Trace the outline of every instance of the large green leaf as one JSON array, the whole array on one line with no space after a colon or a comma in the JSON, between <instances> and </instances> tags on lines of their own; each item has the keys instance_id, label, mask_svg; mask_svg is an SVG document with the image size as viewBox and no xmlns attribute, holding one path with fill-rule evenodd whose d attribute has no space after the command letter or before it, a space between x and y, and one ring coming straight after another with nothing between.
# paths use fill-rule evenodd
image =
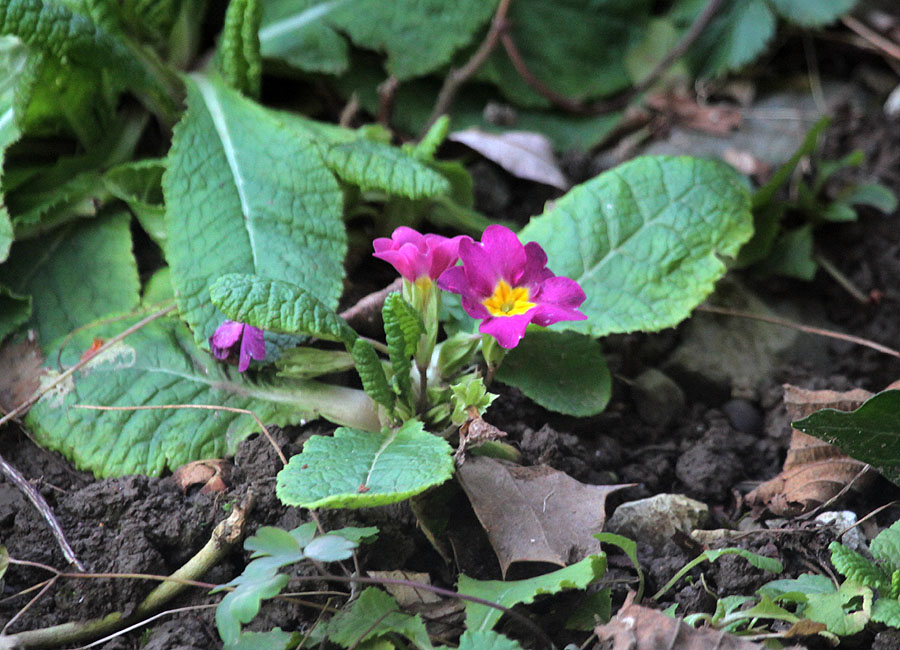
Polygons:
<instances>
[{"instance_id":1,"label":"large green leaf","mask_svg":"<svg viewBox=\"0 0 900 650\"><path fill-rule=\"evenodd\" d=\"M358 426L378 426L372 404L360 391L305 381L272 383L256 381L219 362L196 345L186 327L174 318L148 325L94 359L70 380L41 398L25 420L38 441L45 447L61 452L79 468L89 470L102 477L137 473L154 475L197 459L221 457L234 451L239 441L260 429L250 416L233 412L193 409L173 409L106 412L74 408L74 404L129 406L191 404L212 405L250 409L268 424L288 425L321 415ZM62 367L74 365L96 333L107 334L124 330L133 320L77 335L62 352ZM45 382L56 377L57 350L51 350Z\"/></svg>"},{"instance_id":2,"label":"large green leaf","mask_svg":"<svg viewBox=\"0 0 900 650\"><path fill-rule=\"evenodd\" d=\"M18 124L19 120L15 104L16 96L26 66L28 54L26 49L18 39L10 37L0 37L0 109L0 262L6 261L13 238L13 229L9 214L5 205L2 183L4 161L6 149L20 138L21 132Z\"/></svg>"},{"instance_id":3,"label":"large green leaf","mask_svg":"<svg viewBox=\"0 0 900 650\"><path fill-rule=\"evenodd\" d=\"M734 256L753 233L749 194L738 173L723 163L686 157L642 157L624 164L572 189L544 214L533 219L520 234L523 241L535 240L545 248L553 272L578 280L588 297L581 308L588 316L588 321L563 323L566 328L580 330L595 336L630 331L653 331L676 325L713 290L714 282L727 271L719 256Z\"/></svg>"},{"instance_id":4,"label":"large green leaf","mask_svg":"<svg viewBox=\"0 0 900 650\"><path fill-rule=\"evenodd\" d=\"M276 492L281 501L287 505L311 508L353 508L383 505L403 500L450 479L453 471L452 450L446 441L423 430L422 423L410 419L401 428L381 433L372 433L346 428L338 428L332 437L314 436L305 443L302 453L294 456L277 477Z\"/></svg>"},{"instance_id":5,"label":"large green leaf","mask_svg":"<svg viewBox=\"0 0 900 650\"><path fill-rule=\"evenodd\" d=\"M458 589L460 593L488 600L508 608L515 605L532 603L538 595L557 593L566 589L583 589L604 574L607 565L605 554L588 556L577 563L550 573L519 581L476 580L460 574ZM475 602L467 601L465 605L466 615L466 628L472 632L491 630L502 615L502 611Z\"/></svg>"},{"instance_id":6,"label":"large green leaf","mask_svg":"<svg viewBox=\"0 0 900 650\"><path fill-rule=\"evenodd\" d=\"M32 296L33 313L29 324L37 330L40 342L45 350L57 339L77 328L113 312L125 312L139 305L140 289L137 267L133 254L128 215L122 213L72 224L39 238L16 243L6 264L0 267L0 281L17 293Z\"/></svg>"},{"instance_id":7,"label":"large green leaf","mask_svg":"<svg viewBox=\"0 0 900 650\"><path fill-rule=\"evenodd\" d=\"M804 26L811 27L822 26L835 21L840 16L851 11L856 4L858 0L832 0L811 2L807 0L770 0L778 13L791 22Z\"/></svg>"},{"instance_id":8,"label":"large green leaf","mask_svg":"<svg viewBox=\"0 0 900 650\"><path fill-rule=\"evenodd\" d=\"M217 82L196 75L188 81L188 110L176 129L163 182L166 205L166 222L169 239L166 249L180 310L200 342L205 342L225 317L210 302L209 287L219 276L232 271L295 283L331 308L335 307L342 288L346 236L342 220L342 195L313 142L292 136L276 115Z\"/></svg>"},{"instance_id":9,"label":"large green leaf","mask_svg":"<svg viewBox=\"0 0 900 650\"><path fill-rule=\"evenodd\" d=\"M820 410L801 420L793 423L794 428L838 447L849 456L865 463L869 463L895 484L900 485L900 390L888 390L873 396L855 411L847 412L830 409Z\"/></svg>"},{"instance_id":10,"label":"large green leaf","mask_svg":"<svg viewBox=\"0 0 900 650\"><path fill-rule=\"evenodd\" d=\"M602 2L587 0L558 0L552 3L541 0L515 0L508 9L509 32L529 70L552 90L564 96L584 100L613 93L629 86L630 80L625 64L625 53L629 45L637 42L649 21L653 3L646 0L617 0ZM477 76L495 83L507 97L520 106L545 107L551 103L531 88L517 72L503 48L498 48Z\"/></svg>"},{"instance_id":11,"label":"large green leaf","mask_svg":"<svg viewBox=\"0 0 900 650\"><path fill-rule=\"evenodd\" d=\"M545 408L569 415L584 417L597 414L605 408L611 396L611 378L600 344L590 337L571 332L557 332L533 328L522 341L506 355L497 375L499 381L517 387L526 395Z\"/></svg>"},{"instance_id":12,"label":"large green leaf","mask_svg":"<svg viewBox=\"0 0 900 650\"><path fill-rule=\"evenodd\" d=\"M288 334L305 334L328 340L341 341L351 346L357 335L338 314L301 288L291 283L239 274L225 274L211 286L210 293L213 303L224 312L229 319L247 324L266 330Z\"/></svg>"},{"instance_id":13,"label":"large green leaf","mask_svg":"<svg viewBox=\"0 0 900 650\"><path fill-rule=\"evenodd\" d=\"M264 56L283 58L293 65L309 71L338 73L345 71L348 64L346 44L337 32L346 33L358 47L387 52L387 71L396 78L403 80L426 74L447 63L455 52L471 42L476 32L488 21L498 0L460 0L451 4L440 0L395 0L389 3L378 0L268 0L259 37Z\"/></svg>"}]
</instances>

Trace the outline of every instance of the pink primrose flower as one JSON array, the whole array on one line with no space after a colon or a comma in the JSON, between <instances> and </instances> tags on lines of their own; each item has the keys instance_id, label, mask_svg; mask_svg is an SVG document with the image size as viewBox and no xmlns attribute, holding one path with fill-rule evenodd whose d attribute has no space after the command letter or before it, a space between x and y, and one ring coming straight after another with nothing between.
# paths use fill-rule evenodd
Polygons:
<instances>
[{"instance_id":1,"label":"pink primrose flower","mask_svg":"<svg viewBox=\"0 0 900 650\"><path fill-rule=\"evenodd\" d=\"M529 323L545 326L564 320L584 320L588 317L577 309L587 299L584 291L574 280L556 275L546 267L547 257L541 246L533 241L523 245L512 231L500 225L491 225L484 232L480 243L466 238L459 243L459 253L463 265L450 268L439 277L437 284L441 289L461 295L463 308L473 318L482 320L478 331L493 336L502 348L511 349L519 343Z\"/></svg>"},{"instance_id":2,"label":"pink primrose flower","mask_svg":"<svg viewBox=\"0 0 900 650\"><path fill-rule=\"evenodd\" d=\"M374 240L374 256L391 264L408 282L415 283L423 278L433 281L457 262L459 242L466 236L448 238L434 234L423 235L409 227L401 226L393 231L391 238L378 238Z\"/></svg>"},{"instance_id":3,"label":"pink primrose flower","mask_svg":"<svg viewBox=\"0 0 900 650\"><path fill-rule=\"evenodd\" d=\"M266 354L265 348L264 331L260 329L243 323L225 320L216 330L209 340L211 352L219 360L227 360L232 352L232 348L240 342L238 372L245 372L249 366L250 359L263 360Z\"/></svg>"}]
</instances>

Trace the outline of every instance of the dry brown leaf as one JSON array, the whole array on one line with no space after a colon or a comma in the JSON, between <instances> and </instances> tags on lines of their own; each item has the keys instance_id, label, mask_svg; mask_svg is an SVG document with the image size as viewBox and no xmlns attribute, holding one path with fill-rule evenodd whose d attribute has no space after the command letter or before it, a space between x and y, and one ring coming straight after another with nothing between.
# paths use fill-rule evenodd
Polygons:
<instances>
[{"instance_id":1,"label":"dry brown leaf","mask_svg":"<svg viewBox=\"0 0 900 650\"><path fill-rule=\"evenodd\" d=\"M628 486L600 486L583 484L564 473L544 465L525 467L486 457L471 457L458 470L458 478L497 555L504 577L510 565L516 562L543 562L566 566L600 550L599 542L591 535L601 531L605 522L605 499L610 493Z\"/></svg>"},{"instance_id":2,"label":"dry brown leaf","mask_svg":"<svg viewBox=\"0 0 900 650\"><path fill-rule=\"evenodd\" d=\"M465 462L467 450L471 447L476 447L490 441L496 441L507 437L507 433L482 419L478 414L476 409L472 407L474 412L459 429L460 442L454 456L457 465L461 465Z\"/></svg>"},{"instance_id":3,"label":"dry brown leaf","mask_svg":"<svg viewBox=\"0 0 900 650\"><path fill-rule=\"evenodd\" d=\"M33 341L26 340L21 342L4 345L0 350L0 405L6 413L10 411L33 396L40 386L40 380L45 371L42 367L44 362L44 358L37 343Z\"/></svg>"},{"instance_id":4,"label":"dry brown leaf","mask_svg":"<svg viewBox=\"0 0 900 650\"><path fill-rule=\"evenodd\" d=\"M405 608L443 601L440 596L432 591L405 585L389 584L383 584L384 589L394 597L400 607ZM429 574L422 572L416 572L399 570L391 571L368 571L368 576L376 578L386 578L396 580L401 580L430 585L431 581Z\"/></svg>"},{"instance_id":5,"label":"dry brown leaf","mask_svg":"<svg viewBox=\"0 0 900 650\"><path fill-rule=\"evenodd\" d=\"M695 629L679 619L667 616L660 611L633 604L634 592L628 595L623 606L610 622L594 629L601 644L605 641L612 641L611 650L766 650L764 645L744 640L721 630Z\"/></svg>"},{"instance_id":6,"label":"dry brown leaf","mask_svg":"<svg viewBox=\"0 0 900 650\"><path fill-rule=\"evenodd\" d=\"M554 155L552 145L547 137L539 133L523 131L510 131L503 133L490 133L473 128L451 133L447 139L463 144L476 151L489 160L497 164L516 177L543 183L564 190L569 189L569 183L560 168Z\"/></svg>"},{"instance_id":7,"label":"dry brown leaf","mask_svg":"<svg viewBox=\"0 0 900 650\"><path fill-rule=\"evenodd\" d=\"M173 478L180 489L186 493L191 486L202 485L199 493L204 494L215 492L224 492L227 488L226 481L230 479L231 464L225 460L216 459L194 461L177 468L173 473Z\"/></svg>"},{"instance_id":8,"label":"dry brown leaf","mask_svg":"<svg viewBox=\"0 0 900 650\"><path fill-rule=\"evenodd\" d=\"M646 100L647 106L670 117L673 121L685 127L716 135L724 135L739 127L742 121L742 113L740 109L729 105L722 105L716 106L699 104L694 97L685 93L672 91L664 93L657 93L649 96Z\"/></svg>"},{"instance_id":9,"label":"dry brown leaf","mask_svg":"<svg viewBox=\"0 0 900 650\"><path fill-rule=\"evenodd\" d=\"M852 482L852 489L863 490L874 478L874 472L866 469L866 464L849 457L836 447L794 429L782 472L774 478L763 483L747 495L747 501L753 504L764 505L775 514L782 516L792 516L811 510L835 497ZM873 394L859 388L844 392L826 390L812 391L785 384L784 402L791 421L801 419L820 409L829 408L845 411L855 410Z\"/></svg>"}]
</instances>

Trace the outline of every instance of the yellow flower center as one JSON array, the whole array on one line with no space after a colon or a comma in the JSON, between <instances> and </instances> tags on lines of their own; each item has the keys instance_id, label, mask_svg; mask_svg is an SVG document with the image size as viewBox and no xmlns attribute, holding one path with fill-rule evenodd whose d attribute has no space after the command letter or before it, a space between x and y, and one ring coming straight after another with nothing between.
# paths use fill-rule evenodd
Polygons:
<instances>
[{"instance_id":1,"label":"yellow flower center","mask_svg":"<svg viewBox=\"0 0 900 650\"><path fill-rule=\"evenodd\" d=\"M530 293L528 287L511 287L505 280L500 280L496 286L493 294L482 302L492 316L514 316L523 314L535 307L535 303L529 301Z\"/></svg>"}]
</instances>

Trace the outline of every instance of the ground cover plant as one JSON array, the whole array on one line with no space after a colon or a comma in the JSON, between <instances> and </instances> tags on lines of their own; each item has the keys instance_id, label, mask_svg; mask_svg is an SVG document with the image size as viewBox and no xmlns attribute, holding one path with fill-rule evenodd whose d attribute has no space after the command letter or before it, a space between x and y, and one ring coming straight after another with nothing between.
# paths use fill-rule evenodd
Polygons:
<instances>
[{"instance_id":1,"label":"ground cover plant","mask_svg":"<svg viewBox=\"0 0 900 650\"><path fill-rule=\"evenodd\" d=\"M198 0L142 2L0 0L0 297L2 439L0 450L0 648L74 647L98 641L106 647L401 648L657 647L656 634L690 648L840 644L852 636L886 640L897 626L896 507L868 520L862 542L850 544L846 527L808 520L849 493L873 510L879 481L897 482L898 397L893 382L897 260L895 136L867 141L841 148L837 119L806 120L788 154L770 164L745 151L715 159L696 150L631 152L684 126L723 136L753 110L727 75L800 48L807 82L821 93L813 39L850 38L849 51L894 73L900 16L848 2L566 2L556 6L523 0L480 3L235 0L220 7ZM763 320L820 336L816 353L789 355L796 343L732 325ZM806 309L790 321L772 312L769 299ZM823 296L837 325L826 325L812 295ZM695 90L717 79L712 107ZM553 151L582 150L561 167ZM843 237L856 238L852 257L840 247ZM784 381L833 392L778 387Z\"/></svg>"}]
</instances>

